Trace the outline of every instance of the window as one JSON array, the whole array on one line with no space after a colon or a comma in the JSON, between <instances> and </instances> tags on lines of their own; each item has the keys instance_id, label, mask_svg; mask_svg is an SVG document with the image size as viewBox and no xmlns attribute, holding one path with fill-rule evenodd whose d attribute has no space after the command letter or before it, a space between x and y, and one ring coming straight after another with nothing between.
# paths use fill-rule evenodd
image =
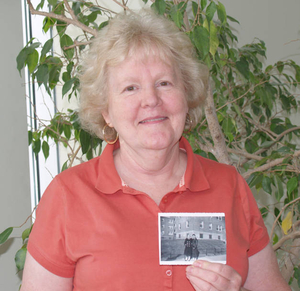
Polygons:
<instances>
[{"instance_id":1,"label":"window","mask_svg":"<svg viewBox=\"0 0 300 291\"><path fill-rule=\"evenodd\" d=\"M186 228L187 228L191 227L189 225L189 220L187 220L186 223Z\"/></svg>"},{"instance_id":2,"label":"window","mask_svg":"<svg viewBox=\"0 0 300 291\"><path fill-rule=\"evenodd\" d=\"M29 147L30 182L31 188L31 205L33 210L38 203L42 194L55 175L56 175L60 172L59 154L58 147L54 144L50 148L50 154L46 162L42 153L37 156L33 152L32 147ZM49 96L42 87L38 88L38 85L31 82L31 78L27 69L24 72L25 78L27 102L28 128L30 130L36 130L39 126L39 122L36 117L35 114L39 117L40 120L49 120L55 113L56 109L56 99L55 92L52 92L52 96ZM31 17L26 0L22 0L23 28L24 47L34 36L37 42L44 43L51 37L52 32L51 28L47 33L42 32L44 17ZM39 0L30 0L35 8L41 1ZM47 5L44 5L44 11L47 11Z\"/></svg>"},{"instance_id":3,"label":"window","mask_svg":"<svg viewBox=\"0 0 300 291\"><path fill-rule=\"evenodd\" d=\"M200 233L199 236L199 238L203 239L203 233Z\"/></svg>"},{"instance_id":4,"label":"window","mask_svg":"<svg viewBox=\"0 0 300 291\"><path fill-rule=\"evenodd\" d=\"M209 238L210 239L212 239L212 235L210 233Z\"/></svg>"},{"instance_id":5,"label":"window","mask_svg":"<svg viewBox=\"0 0 300 291\"><path fill-rule=\"evenodd\" d=\"M178 226L178 230L181 230L181 224L179 222Z\"/></svg>"},{"instance_id":6,"label":"window","mask_svg":"<svg viewBox=\"0 0 300 291\"><path fill-rule=\"evenodd\" d=\"M209 224L209 229L212 230L212 223Z\"/></svg>"},{"instance_id":7,"label":"window","mask_svg":"<svg viewBox=\"0 0 300 291\"><path fill-rule=\"evenodd\" d=\"M204 228L204 221L201 221L200 224L200 228Z\"/></svg>"}]
</instances>

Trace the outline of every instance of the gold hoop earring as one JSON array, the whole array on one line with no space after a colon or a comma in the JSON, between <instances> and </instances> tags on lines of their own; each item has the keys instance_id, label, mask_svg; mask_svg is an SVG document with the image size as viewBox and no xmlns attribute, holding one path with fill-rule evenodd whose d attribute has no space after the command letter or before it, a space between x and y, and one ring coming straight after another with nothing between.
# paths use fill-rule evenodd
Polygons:
<instances>
[{"instance_id":1,"label":"gold hoop earring","mask_svg":"<svg viewBox=\"0 0 300 291\"><path fill-rule=\"evenodd\" d=\"M109 127L106 123L102 130L103 137L104 139L107 143L108 144L113 144L117 141L119 136L117 132L113 127ZM107 135L110 136L116 135L115 139L113 140L109 140L107 137ZM107 133L106 130L108 128L110 129L111 133Z\"/></svg>"},{"instance_id":2,"label":"gold hoop earring","mask_svg":"<svg viewBox=\"0 0 300 291\"><path fill-rule=\"evenodd\" d=\"M184 133L187 134L191 131L193 123L192 119L191 118L189 113L186 114L185 128Z\"/></svg>"}]
</instances>

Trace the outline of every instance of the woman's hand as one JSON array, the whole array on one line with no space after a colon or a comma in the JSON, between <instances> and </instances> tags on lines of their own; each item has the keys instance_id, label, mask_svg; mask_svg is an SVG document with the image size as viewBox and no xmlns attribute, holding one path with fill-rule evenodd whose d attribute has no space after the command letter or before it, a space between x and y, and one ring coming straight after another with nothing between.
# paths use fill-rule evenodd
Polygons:
<instances>
[{"instance_id":1,"label":"woman's hand","mask_svg":"<svg viewBox=\"0 0 300 291\"><path fill-rule=\"evenodd\" d=\"M191 266L187 267L186 271L186 275L195 289L197 291L222 291L220 290L241 291L242 278L233 268L227 265L218 263L213 263L205 261L198 261L193 262L195 263Z\"/></svg>"}]
</instances>

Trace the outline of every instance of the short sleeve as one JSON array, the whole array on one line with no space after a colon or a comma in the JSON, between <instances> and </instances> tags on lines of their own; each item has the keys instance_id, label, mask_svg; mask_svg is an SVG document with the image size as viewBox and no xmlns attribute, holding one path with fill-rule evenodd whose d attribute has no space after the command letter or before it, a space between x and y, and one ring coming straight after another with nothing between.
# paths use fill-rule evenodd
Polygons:
<instances>
[{"instance_id":1,"label":"short sleeve","mask_svg":"<svg viewBox=\"0 0 300 291\"><path fill-rule=\"evenodd\" d=\"M241 194L241 199L248 225L249 229L249 244L250 246L248 252L248 257L252 256L266 247L269 242L269 236L259 209L257 205L256 201L249 187L244 179L238 174L238 184L239 190Z\"/></svg>"},{"instance_id":2,"label":"short sleeve","mask_svg":"<svg viewBox=\"0 0 300 291\"><path fill-rule=\"evenodd\" d=\"M56 177L49 185L42 197L37 208L36 217L31 234L30 235L28 245L28 251L36 261L50 272L59 276L68 278L73 277L75 269L75 263L68 256L68 251L66 239L65 200L63 187L59 182L59 178Z\"/></svg>"}]
</instances>

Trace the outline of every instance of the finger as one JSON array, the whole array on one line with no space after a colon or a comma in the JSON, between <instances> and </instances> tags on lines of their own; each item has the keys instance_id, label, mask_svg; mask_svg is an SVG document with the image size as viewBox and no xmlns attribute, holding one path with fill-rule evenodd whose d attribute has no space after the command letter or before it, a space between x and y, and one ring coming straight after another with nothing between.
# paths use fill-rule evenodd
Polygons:
<instances>
[{"instance_id":1,"label":"finger","mask_svg":"<svg viewBox=\"0 0 300 291\"><path fill-rule=\"evenodd\" d=\"M196 290L206 291L225 290L232 290L229 288L230 284L229 280L221 276L221 275L209 270L202 269L201 267L195 266L194 265L187 268L187 278L188 278ZM197 288L195 288L196 285Z\"/></svg>"},{"instance_id":2,"label":"finger","mask_svg":"<svg viewBox=\"0 0 300 291\"><path fill-rule=\"evenodd\" d=\"M191 273L187 272L187 274L186 275L192 285L196 291L219 291L216 288L206 281L198 277L192 275Z\"/></svg>"},{"instance_id":3,"label":"finger","mask_svg":"<svg viewBox=\"0 0 300 291\"><path fill-rule=\"evenodd\" d=\"M239 290L242 282L241 276L231 267L223 264L207 262L208 261L196 261L192 266L187 268L187 274L207 282L217 290ZM209 290L211 289L206 289Z\"/></svg>"},{"instance_id":4,"label":"finger","mask_svg":"<svg viewBox=\"0 0 300 291\"><path fill-rule=\"evenodd\" d=\"M230 280L236 280L241 279L241 278L240 274L231 267L227 265L219 263L212 263L212 262L197 260L199 261L195 261L193 265L203 269L206 270L211 271L215 273L220 274L221 276Z\"/></svg>"},{"instance_id":5,"label":"finger","mask_svg":"<svg viewBox=\"0 0 300 291\"><path fill-rule=\"evenodd\" d=\"M208 262L209 261L201 261L199 260L194 263L195 266L197 266L202 269L218 274L229 281L231 286L235 287L236 285L238 289L238 291L241 286L242 282L242 278L238 272L236 271L231 267L225 264Z\"/></svg>"}]
</instances>

